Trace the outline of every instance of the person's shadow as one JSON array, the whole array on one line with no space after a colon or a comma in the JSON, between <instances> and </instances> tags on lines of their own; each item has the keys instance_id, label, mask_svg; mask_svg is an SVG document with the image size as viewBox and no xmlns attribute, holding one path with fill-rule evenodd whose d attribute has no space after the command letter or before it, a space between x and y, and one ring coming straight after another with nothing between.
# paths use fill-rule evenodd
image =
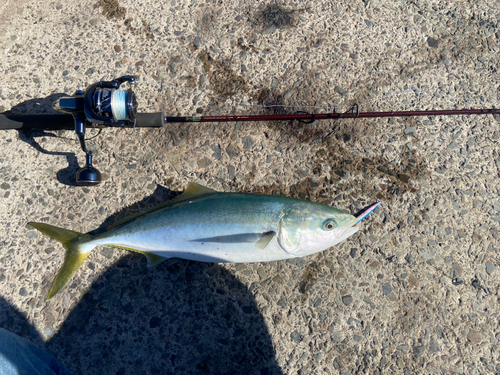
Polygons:
<instances>
[{"instance_id":1,"label":"person's shadow","mask_svg":"<svg viewBox=\"0 0 500 375\"><path fill-rule=\"evenodd\" d=\"M168 260L153 268L146 268L146 259L141 255L131 254L120 259L95 281L76 307L71 312L61 328L51 339L44 343L37 332L15 308L0 297L0 326L23 337L28 338L43 347L67 366L72 374L240 374L283 374L276 361L274 348L264 320L250 291L228 271L216 264L201 263L174 259ZM162 194L176 194L167 189L159 189L155 194L134 205L138 211L156 202ZM73 280L62 293L54 298L62 298L64 293L75 288L79 280ZM115 219L122 215L116 213Z\"/></svg>"}]
</instances>

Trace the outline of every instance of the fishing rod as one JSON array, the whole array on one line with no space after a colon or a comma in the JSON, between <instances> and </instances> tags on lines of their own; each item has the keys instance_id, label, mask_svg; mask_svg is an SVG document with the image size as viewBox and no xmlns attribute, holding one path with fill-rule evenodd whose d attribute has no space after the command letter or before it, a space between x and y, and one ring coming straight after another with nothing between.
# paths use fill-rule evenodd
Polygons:
<instances>
[{"instance_id":1,"label":"fishing rod","mask_svg":"<svg viewBox=\"0 0 500 375\"><path fill-rule=\"evenodd\" d=\"M305 123L311 123L317 120L357 118L374 118L420 116L478 115L495 114L500 114L500 109L469 109L447 110L401 111L379 112L361 112L359 105L354 105L348 112L316 113L297 112L293 114L212 116L180 116L176 117L164 116L164 112L152 113L138 113L138 105L136 96L131 87L124 89L120 87L127 82L132 87L136 82L136 76L123 76L110 81L100 81L91 85L85 90L78 90L71 96L64 96L56 100L53 104L54 109L62 113L61 115L16 115L9 112L0 113L0 129L6 130L13 129L75 130L82 149L86 154L86 165L76 173L76 180L78 185L91 186L99 184L102 179L100 172L92 165L92 152L87 149L85 141L85 130L89 125L93 128L120 127L129 128L134 127L163 127L169 123L253 121L286 121L295 120Z\"/></svg>"},{"instance_id":2,"label":"fishing rod","mask_svg":"<svg viewBox=\"0 0 500 375\"><path fill-rule=\"evenodd\" d=\"M294 114L268 115L245 115L223 116L203 116L181 117L165 117L165 122L170 123L201 122L220 122L243 121L279 121L296 120L311 123L316 120L333 119L360 118L373 118L396 117L421 116L473 115L474 114L480 115L487 114L500 114L500 109L471 109L449 110L402 111L380 112L359 112L359 105L354 105L350 111L342 113L302 113L298 112Z\"/></svg>"}]
</instances>

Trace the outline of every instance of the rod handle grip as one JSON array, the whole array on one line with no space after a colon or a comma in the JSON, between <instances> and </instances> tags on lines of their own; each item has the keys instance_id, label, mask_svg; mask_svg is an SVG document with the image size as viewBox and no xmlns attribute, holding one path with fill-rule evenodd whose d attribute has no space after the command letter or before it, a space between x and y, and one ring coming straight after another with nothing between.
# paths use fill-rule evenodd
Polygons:
<instances>
[{"instance_id":1,"label":"rod handle grip","mask_svg":"<svg viewBox=\"0 0 500 375\"><path fill-rule=\"evenodd\" d=\"M159 112L155 113L139 113L137 114L136 123L136 127L164 127L165 125L164 118L165 118L163 112Z\"/></svg>"}]
</instances>

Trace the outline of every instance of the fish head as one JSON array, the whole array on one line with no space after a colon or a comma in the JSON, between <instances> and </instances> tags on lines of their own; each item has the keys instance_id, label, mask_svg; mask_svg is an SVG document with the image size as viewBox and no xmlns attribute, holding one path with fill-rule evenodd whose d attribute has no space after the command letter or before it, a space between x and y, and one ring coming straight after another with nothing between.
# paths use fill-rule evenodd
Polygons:
<instances>
[{"instance_id":1,"label":"fish head","mask_svg":"<svg viewBox=\"0 0 500 375\"><path fill-rule=\"evenodd\" d=\"M360 228L356 225L358 220L355 216L332 207L310 202L307 204L298 205L289 209L284 211L279 223L278 232L278 242L282 249L288 253L299 257L309 255L326 249L343 241L355 233Z\"/></svg>"}]
</instances>

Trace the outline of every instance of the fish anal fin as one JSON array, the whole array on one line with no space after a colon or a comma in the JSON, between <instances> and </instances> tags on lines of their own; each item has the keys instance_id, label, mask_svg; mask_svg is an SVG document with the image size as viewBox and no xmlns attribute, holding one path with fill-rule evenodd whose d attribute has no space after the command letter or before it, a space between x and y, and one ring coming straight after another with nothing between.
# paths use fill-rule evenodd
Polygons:
<instances>
[{"instance_id":1,"label":"fish anal fin","mask_svg":"<svg viewBox=\"0 0 500 375\"><path fill-rule=\"evenodd\" d=\"M113 245L113 247L114 247L131 251L139 253L144 255L147 259L147 265L148 267L152 267L164 261L165 260L169 259L169 257L166 257L145 251L140 250L126 247Z\"/></svg>"},{"instance_id":2,"label":"fish anal fin","mask_svg":"<svg viewBox=\"0 0 500 375\"><path fill-rule=\"evenodd\" d=\"M152 253L148 253L144 252L143 253L147 258L147 265L148 267L152 267L157 265L162 262L170 258L168 257L163 257Z\"/></svg>"},{"instance_id":3,"label":"fish anal fin","mask_svg":"<svg viewBox=\"0 0 500 375\"><path fill-rule=\"evenodd\" d=\"M166 202L160 204L149 209L133 215L127 217L110 226L108 229L108 231L112 230L141 216L170 206L180 202L186 201L192 199L205 195L219 193L212 189L204 187L196 183L191 182L188 186L183 193L172 199Z\"/></svg>"},{"instance_id":4,"label":"fish anal fin","mask_svg":"<svg viewBox=\"0 0 500 375\"><path fill-rule=\"evenodd\" d=\"M275 237L276 233L277 232L271 231L270 231L263 234L263 237L256 242L255 246L260 249L263 250L267 247L271 240Z\"/></svg>"}]
</instances>

